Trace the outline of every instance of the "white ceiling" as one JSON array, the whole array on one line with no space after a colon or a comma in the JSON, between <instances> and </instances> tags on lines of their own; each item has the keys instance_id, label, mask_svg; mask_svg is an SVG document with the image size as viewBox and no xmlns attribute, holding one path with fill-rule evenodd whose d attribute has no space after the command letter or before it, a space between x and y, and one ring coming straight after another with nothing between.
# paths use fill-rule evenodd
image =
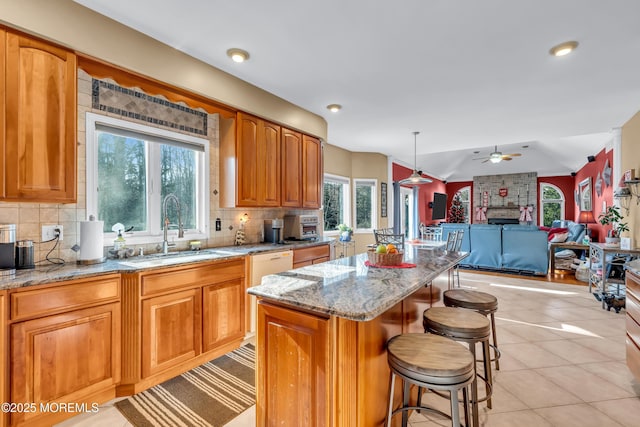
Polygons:
<instances>
[{"instance_id":1,"label":"white ceiling","mask_svg":"<svg viewBox=\"0 0 640 427\"><path fill-rule=\"evenodd\" d=\"M413 131L418 130L417 166L425 172L453 182L481 175L537 171L539 175L565 175L585 165L587 155L594 155L611 142L610 130L621 126L640 109L640 0L539 0L533 1L493 0L249 0L75 0L84 5L326 118L328 125L328 143L351 150L381 152L412 168L414 161ZM469 159L488 155L496 144L502 153L521 152L523 156L496 164ZM547 52L553 45L575 39L581 44L573 54L558 59ZM225 54L232 46L250 51L251 59L243 64L233 63ZM334 115L324 108L331 103L343 104L343 110Z\"/></svg>"}]
</instances>

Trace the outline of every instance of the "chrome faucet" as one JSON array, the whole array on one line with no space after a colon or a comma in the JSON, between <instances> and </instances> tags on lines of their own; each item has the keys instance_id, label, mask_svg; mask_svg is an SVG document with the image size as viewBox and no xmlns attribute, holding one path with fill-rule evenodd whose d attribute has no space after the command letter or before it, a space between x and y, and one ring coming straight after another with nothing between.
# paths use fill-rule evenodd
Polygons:
<instances>
[{"instance_id":1,"label":"chrome faucet","mask_svg":"<svg viewBox=\"0 0 640 427\"><path fill-rule=\"evenodd\" d=\"M175 203L178 211L178 238L184 238L184 233L183 224L181 218L181 211L179 199L173 193L169 193L171 194L166 195L163 201L163 207L162 207L164 219L164 237L162 246L162 250L163 254L168 254L168 250L170 246L175 246L175 243L168 243L168 231L170 223L167 213L167 202L172 199Z\"/></svg>"}]
</instances>

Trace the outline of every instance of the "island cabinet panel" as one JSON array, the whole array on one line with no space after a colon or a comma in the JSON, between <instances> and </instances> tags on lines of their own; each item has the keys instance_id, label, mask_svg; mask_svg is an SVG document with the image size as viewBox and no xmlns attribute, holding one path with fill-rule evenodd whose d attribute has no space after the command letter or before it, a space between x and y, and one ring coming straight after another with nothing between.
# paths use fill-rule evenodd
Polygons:
<instances>
[{"instance_id":1,"label":"island cabinet panel","mask_svg":"<svg viewBox=\"0 0 640 427\"><path fill-rule=\"evenodd\" d=\"M301 178L303 173L302 166L302 134L285 128L282 128L282 207L302 207L302 185Z\"/></svg>"},{"instance_id":2,"label":"island cabinet panel","mask_svg":"<svg viewBox=\"0 0 640 427\"><path fill-rule=\"evenodd\" d=\"M226 343L237 339L244 335L244 324L242 320L244 316L244 284L242 280L238 279L220 284L211 285L203 287L203 316L202 327L203 351L209 351Z\"/></svg>"},{"instance_id":3,"label":"island cabinet panel","mask_svg":"<svg viewBox=\"0 0 640 427\"><path fill-rule=\"evenodd\" d=\"M636 379L640 380L640 277L628 269L625 276L627 290L626 295L626 328L627 332L626 341L626 356L627 364Z\"/></svg>"},{"instance_id":4,"label":"island cabinet panel","mask_svg":"<svg viewBox=\"0 0 640 427\"><path fill-rule=\"evenodd\" d=\"M237 194L236 205L240 207L275 207L280 206L280 126L270 123L258 118L242 113L238 113L237 118L236 160L237 164Z\"/></svg>"},{"instance_id":5,"label":"island cabinet panel","mask_svg":"<svg viewBox=\"0 0 640 427\"><path fill-rule=\"evenodd\" d=\"M258 350L257 377L269 379L265 382L258 380L257 397L257 426L275 425L306 426L331 426L330 411L331 364L330 349L330 318L305 313L283 308L259 301L258 306L258 340L265 340L257 343Z\"/></svg>"},{"instance_id":6,"label":"island cabinet panel","mask_svg":"<svg viewBox=\"0 0 640 427\"><path fill-rule=\"evenodd\" d=\"M5 95L5 146L4 169L5 187L4 198L10 200L71 203L76 201L76 58L74 53L47 43L8 31L6 35Z\"/></svg>"},{"instance_id":7,"label":"island cabinet panel","mask_svg":"<svg viewBox=\"0 0 640 427\"><path fill-rule=\"evenodd\" d=\"M17 412L11 414L11 425L51 425L56 418L65 418L65 414L54 411L40 412L39 404L74 403L87 403L87 408L91 410L91 403L100 402L114 395L115 385L120 379L120 303L114 303L15 323L11 327L11 402L33 402L38 404L36 412ZM111 390L110 396L105 391Z\"/></svg>"},{"instance_id":8,"label":"island cabinet panel","mask_svg":"<svg viewBox=\"0 0 640 427\"><path fill-rule=\"evenodd\" d=\"M321 206L322 181L323 167L322 146L319 139L307 135L303 135L302 154L302 208L319 209Z\"/></svg>"}]
</instances>

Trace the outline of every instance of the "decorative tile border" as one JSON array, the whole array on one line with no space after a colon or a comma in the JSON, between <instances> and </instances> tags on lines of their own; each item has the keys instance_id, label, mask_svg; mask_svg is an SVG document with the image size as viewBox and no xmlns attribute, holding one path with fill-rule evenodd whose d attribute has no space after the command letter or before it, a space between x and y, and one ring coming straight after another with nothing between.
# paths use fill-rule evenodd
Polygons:
<instances>
[{"instance_id":1,"label":"decorative tile border","mask_svg":"<svg viewBox=\"0 0 640 427\"><path fill-rule=\"evenodd\" d=\"M199 135L207 136L207 113L196 110L156 97L111 83L92 78L92 108L121 116L139 120L156 125L163 126Z\"/></svg>"}]
</instances>

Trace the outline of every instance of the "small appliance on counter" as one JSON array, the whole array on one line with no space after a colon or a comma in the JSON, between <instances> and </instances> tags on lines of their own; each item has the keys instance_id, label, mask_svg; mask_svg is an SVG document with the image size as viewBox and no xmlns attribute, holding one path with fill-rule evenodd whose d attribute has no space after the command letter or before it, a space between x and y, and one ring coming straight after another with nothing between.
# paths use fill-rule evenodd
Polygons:
<instances>
[{"instance_id":1,"label":"small appliance on counter","mask_svg":"<svg viewBox=\"0 0 640 427\"><path fill-rule=\"evenodd\" d=\"M16 242L15 253L15 261L16 269L31 269L35 268L34 257L34 242L31 240L20 240Z\"/></svg>"},{"instance_id":2,"label":"small appliance on counter","mask_svg":"<svg viewBox=\"0 0 640 427\"><path fill-rule=\"evenodd\" d=\"M0 224L0 276L10 275L15 274L15 252L16 230L16 224Z\"/></svg>"},{"instance_id":3,"label":"small appliance on counter","mask_svg":"<svg viewBox=\"0 0 640 427\"><path fill-rule=\"evenodd\" d=\"M282 231L284 224L282 219L264 219L264 241L269 243L280 244L284 243L282 236Z\"/></svg>"},{"instance_id":4,"label":"small appliance on counter","mask_svg":"<svg viewBox=\"0 0 640 427\"><path fill-rule=\"evenodd\" d=\"M284 236L285 240L311 240L319 237L319 227L320 227L318 215L306 215L285 215L284 220Z\"/></svg>"}]
</instances>

